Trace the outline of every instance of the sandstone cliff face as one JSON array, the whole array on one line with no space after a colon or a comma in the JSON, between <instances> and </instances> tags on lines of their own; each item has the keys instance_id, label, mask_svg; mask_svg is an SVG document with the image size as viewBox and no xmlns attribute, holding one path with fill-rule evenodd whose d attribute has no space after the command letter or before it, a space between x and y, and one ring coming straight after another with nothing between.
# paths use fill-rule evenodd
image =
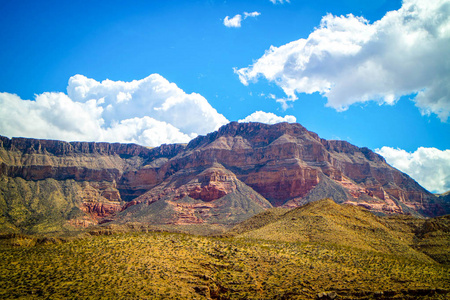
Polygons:
<instances>
[{"instance_id":1,"label":"sandstone cliff face","mask_svg":"<svg viewBox=\"0 0 450 300\"><path fill-rule=\"evenodd\" d=\"M309 195L320 182L321 174L325 176L341 186L347 191L347 198L340 201L366 207L371 210L386 213L417 213L427 215L441 214L449 211L448 205L437 201L435 196L424 189L408 176L389 166L382 157L366 148L360 148L343 141L329 141L322 139L299 124L282 123L274 125L247 123L231 123L213 133L199 137L190 142L185 150L170 161L170 168L176 171L187 167L191 168L218 162L235 174L238 179L251 187L271 202L274 206L287 205L291 206L302 203L302 199ZM322 197L334 196L326 193Z\"/></svg>"},{"instance_id":2,"label":"sandstone cliff face","mask_svg":"<svg viewBox=\"0 0 450 300\"><path fill-rule=\"evenodd\" d=\"M331 197L337 202L363 206L370 210L385 213L415 214L433 216L450 213L449 203L443 198L438 198L424 189L408 176L388 165L382 157L366 148L360 148L343 141L328 141L309 131L299 124L282 123L273 125L233 122L208 135L195 138L187 145L164 145L151 149L134 144L71 142L0 137L0 178L21 178L29 182L38 182L50 179L61 182L71 180L79 183L80 191L78 206L89 218L89 224L118 219L130 219L134 211L139 211L141 218L144 211L155 215L158 209L170 211L163 222L180 224L221 222L215 214L223 214L221 218L229 218L234 208L224 204L224 199L239 206L245 197L251 200L248 204L254 212L272 206L294 207L326 197ZM239 209L237 213L242 217L250 214L244 209ZM143 209L144 205L151 206L151 211ZM228 208L220 211L219 206ZM159 201L164 204L153 205Z\"/></svg>"},{"instance_id":3,"label":"sandstone cliff face","mask_svg":"<svg viewBox=\"0 0 450 300\"><path fill-rule=\"evenodd\" d=\"M98 181L117 182L119 190L125 191L125 200L132 200L127 198L127 190L134 198L159 182L150 180L154 172L153 168L147 168L147 163L154 167L154 162L160 160L166 161L185 148L183 144L164 145L151 149L134 144L73 142L69 143L60 141L17 138L10 139L0 136L0 176L19 177L29 180L43 180L49 178L60 180L73 179L77 181Z\"/></svg>"},{"instance_id":4,"label":"sandstone cliff face","mask_svg":"<svg viewBox=\"0 0 450 300\"><path fill-rule=\"evenodd\" d=\"M127 200L133 199L148 190L148 180L143 176L138 176L139 180L128 182L125 174L134 174L145 171L146 164L162 159L166 161L177 154L180 150L184 149L185 145L164 145L151 149L134 144L73 142L69 143L60 141L17 138L10 139L0 136L0 178L18 178L25 179L21 183L28 182L32 187L36 181L44 183L49 179L54 180L59 184L53 189L62 190L68 181L76 181L76 191L74 195L68 196L65 192L61 197L68 197L74 199L72 204L86 215L73 219L67 214L64 219L71 219L71 224L79 226L87 226L113 219L117 213L121 211ZM23 220L10 212L15 209L14 205L7 205L17 201L21 202L30 195L32 197L48 197L52 194L51 190L42 189L25 194L18 193L6 197L4 206L0 208L8 228L23 227L37 215L32 207L25 205L26 212ZM144 187L140 187L140 181L145 181Z\"/></svg>"},{"instance_id":5,"label":"sandstone cliff face","mask_svg":"<svg viewBox=\"0 0 450 300\"><path fill-rule=\"evenodd\" d=\"M126 207L136 205L132 209L124 210L122 214L117 217L119 221L137 220L135 216L139 215L137 221L154 224L186 225L193 224L208 224L233 225L267 209L273 207L266 199L238 179L235 174L225 168L222 164L214 163L209 165L184 168L168 177L157 186L138 197Z\"/></svg>"}]
</instances>

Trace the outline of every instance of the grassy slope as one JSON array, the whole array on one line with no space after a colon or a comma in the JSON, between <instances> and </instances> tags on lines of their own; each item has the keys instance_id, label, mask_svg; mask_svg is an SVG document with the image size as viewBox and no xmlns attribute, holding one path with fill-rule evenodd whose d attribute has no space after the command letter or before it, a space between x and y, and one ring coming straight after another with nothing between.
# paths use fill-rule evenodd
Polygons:
<instances>
[{"instance_id":1,"label":"grassy slope","mask_svg":"<svg viewBox=\"0 0 450 300\"><path fill-rule=\"evenodd\" d=\"M381 291L392 296L402 297L408 295L414 298L417 293L434 293L429 299L445 299L450 286L450 271L446 266L374 251L314 243L300 243L274 242L261 240L225 239L168 233L135 233L98 237L73 241L61 244L49 244L32 247L13 247L0 244L0 283L0 298L86 298L203 299L207 298L224 299L311 299L323 291L335 291L341 297L354 299L375 297L375 293ZM433 288L441 289L436 291L429 291Z\"/></svg>"},{"instance_id":2,"label":"grassy slope","mask_svg":"<svg viewBox=\"0 0 450 300\"><path fill-rule=\"evenodd\" d=\"M0 240L0 298L106 298L127 299L132 298L155 299L313 299L322 291L335 291L340 299L379 299L381 294L386 299L447 299L450 295L450 265L448 260L449 232L450 217L422 220L407 216L380 218L360 208L349 206L340 206L329 200L323 200L293 210L273 209L262 213L240 224L231 231L235 236L226 238L210 237L171 233L127 233L98 236L54 244L37 244L33 247L13 246L18 245L35 244L35 238L17 237L12 240ZM413 242L416 247L442 263L437 263L424 254L410 247Z\"/></svg>"},{"instance_id":3,"label":"grassy slope","mask_svg":"<svg viewBox=\"0 0 450 300\"><path fill-rule=\"evenodd\" d=\"M27 233L32 234L56 231L61 231L74 230L67 224L67 220L83 214L77 207L81 204L81 199L79 196L80 186L74 180L59 181L48 179L40 181L27 181L21 178L0 177L0 233Z\"/></svg>"},{"instance_id":4,"label":"grassy slope","mask_svg":"<svg viewBox=\"0 0 450 300\"><path fill-rule=\"evenodd\" d=\"M261 228L280 219L280 218L291 209L286 208L277 207L275 208L268 209L263 212L256 215L238 224L229 230L226 235L232 236Z\"/></svg>"},{"instance_id":5,"label":"grassy slope","mask_svg":"<svg viewBox=\"0 0 450 300\"><path fill-rule=\"evenodd\" d=\"M418 231L417 235L418 239L415 244L415 248L425 253L432 258L438 262L446 264L450 264L450 214L445 216L437 217L432 219L426 220L422 227Z\"/></svg>"},{"instance_id":6,"label":"grassy slope","mask_svg":"<svg viewBox=\"0 0 450 300\"><path fill-rule=\"evenodd\" d=\"M270 240L284 242L305 242L324 243L357 248L363 250L378 251L384 253L396 253L424 261L430 261L429 257L417 251L410 247L406 236L391 229L384 225L380 218L361 208L349 205L339 205L328 199L310 203L302 207L294 209L286 213L277 220L258 229L242 233L237 237Z\"/></svg>"}]
</instances>

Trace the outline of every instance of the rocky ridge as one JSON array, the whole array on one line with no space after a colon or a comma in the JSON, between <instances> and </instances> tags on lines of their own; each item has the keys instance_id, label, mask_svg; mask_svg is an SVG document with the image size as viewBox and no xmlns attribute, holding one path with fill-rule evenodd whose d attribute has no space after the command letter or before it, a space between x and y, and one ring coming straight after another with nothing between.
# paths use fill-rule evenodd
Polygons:
<instances>
[{"instance_id":1,"label":"rocky ridge","mask_svg":"<svg viewBox=\"0 0 450 300\"><path fill-rule=\"evenodd\" d=\"M178 144L164 145L152 149L134 144L71 142L0 137L0 207L2 214L0 225L13 229L21 226L17 219L27 220L35 211L31 204L37 196L37 191L24 192L22 188L11 194L12 183L21 180L20 184L52 181L60 185L59 197L72 200L66 203L65 211L78 208L82 213L75 217L64 214L63 219L77 225L88 225L111 221L131 221L135 219L154 224L216 224L231 225L273 206L294 207L328 197L339 203L358 205L377 213L388 214L409 214L421 216L435 216L448 214L450 210L449 202L428 192L407 175L388 165L383 158L367 148L359 148L347 142L322 139L299 124L280 123L273 125L233 122L212 133L195 138L187 145ZM11 214L15 202L20 203L24 215ZM158 218L158 209L167 213L164 218ZM72 186L70 191L62 186Z\"/></svg>"}]
</instances>

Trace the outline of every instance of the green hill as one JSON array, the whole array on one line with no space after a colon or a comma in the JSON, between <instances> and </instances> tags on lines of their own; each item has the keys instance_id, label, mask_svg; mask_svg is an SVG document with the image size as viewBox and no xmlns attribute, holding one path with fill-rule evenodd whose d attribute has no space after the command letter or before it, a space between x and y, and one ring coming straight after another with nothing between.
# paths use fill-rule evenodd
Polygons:
<instances>
[{"instance_id":1,"label":"green hill","mask_svg":"<svg viewBox=\"0 0 450 300\"><path fill-rule=\"evenodd\" d=\"M71 231L76 230L67 221L78 217L85 214L79 208L82 201L81 197L79 196L82 184L71 180L59 181L52 179L47 179L39 181L27 181L21 178L0 177L0 234L21 233L31 234Z\"/></svg>"},{"instance_id":2,"label":"green hill","mask_svg":"<svg viewBox=\"0 0 450 300\"><path fill-rule=\"evenodd\" d=\"M431 258L425 254L444 263L447 259L445 254L450 238L447 222L443 225L443 221L448 222L446 217L428 220L407 216L379 217L360 207L349 205L339 205L328 198L285 212L268 211L258 215L238 225L228 233L242 239L255 239L279 242L303 242L335 245L402 256L416 259L425 262L430 262ZM430 232L428 227L440 229Z\"/></svg>"},{"instance_id":3,"label":"green hill","mask_svg":"<svg viewBox=\"0 0 450 300\"><path fill-rule=\"evenodd\" d=\"M91 232L100 236L65 239L39 239L34 236L16 236L8 240L0 238L0 283L0 298L45 299L51 298L179 299L447 299L450 294L450 265L448 260L450 216L428 219L421 219L410 216L379 217L359 207L337 204L327 198L295 209L273 208L260 213L229 230L225 238L162 232L136 233L127 231L165 229L129 222L123 224L107 223L102 230ZM158 218L156 211L162 212L159 218L172 218L173 206L157 207L154 214L144 211L142 217ZM192 206L197 202L187 198L182 201ZM235 209L236 205L222 208L229 211ZM244 204L240 199L237 208ZM160 206L164 201L154 202Z\"/></svg>"}]
</instances>

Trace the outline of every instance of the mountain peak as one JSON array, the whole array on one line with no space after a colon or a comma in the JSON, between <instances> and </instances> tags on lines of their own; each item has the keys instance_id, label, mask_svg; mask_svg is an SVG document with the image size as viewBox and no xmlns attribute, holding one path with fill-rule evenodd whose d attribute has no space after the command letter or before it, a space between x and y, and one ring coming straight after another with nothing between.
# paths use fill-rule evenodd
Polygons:
<instances>
[{"instance_id":1,"label":"mountain peak","mask_svg":"<svg viewBox=\"0 0 450 300\"><path fill-rule=\"evenodd\" d=\"M319 143L321 140L317 134L309 131L304 127L297 123L290 123L284 122L271 125L269 124L254 122L243 123L235 122L231 122L225 125L224 125L214 132L210 133L205 136L198 136L189 143L187 148L192 149L199 147L212 142L217 139L224 136L228 136L232 137L239 136L249 141L253 146L258 147L265 146L271 143L283 135L287 135L300 137L301 136L317 140Z\"/></svg>"}]
</instances>

